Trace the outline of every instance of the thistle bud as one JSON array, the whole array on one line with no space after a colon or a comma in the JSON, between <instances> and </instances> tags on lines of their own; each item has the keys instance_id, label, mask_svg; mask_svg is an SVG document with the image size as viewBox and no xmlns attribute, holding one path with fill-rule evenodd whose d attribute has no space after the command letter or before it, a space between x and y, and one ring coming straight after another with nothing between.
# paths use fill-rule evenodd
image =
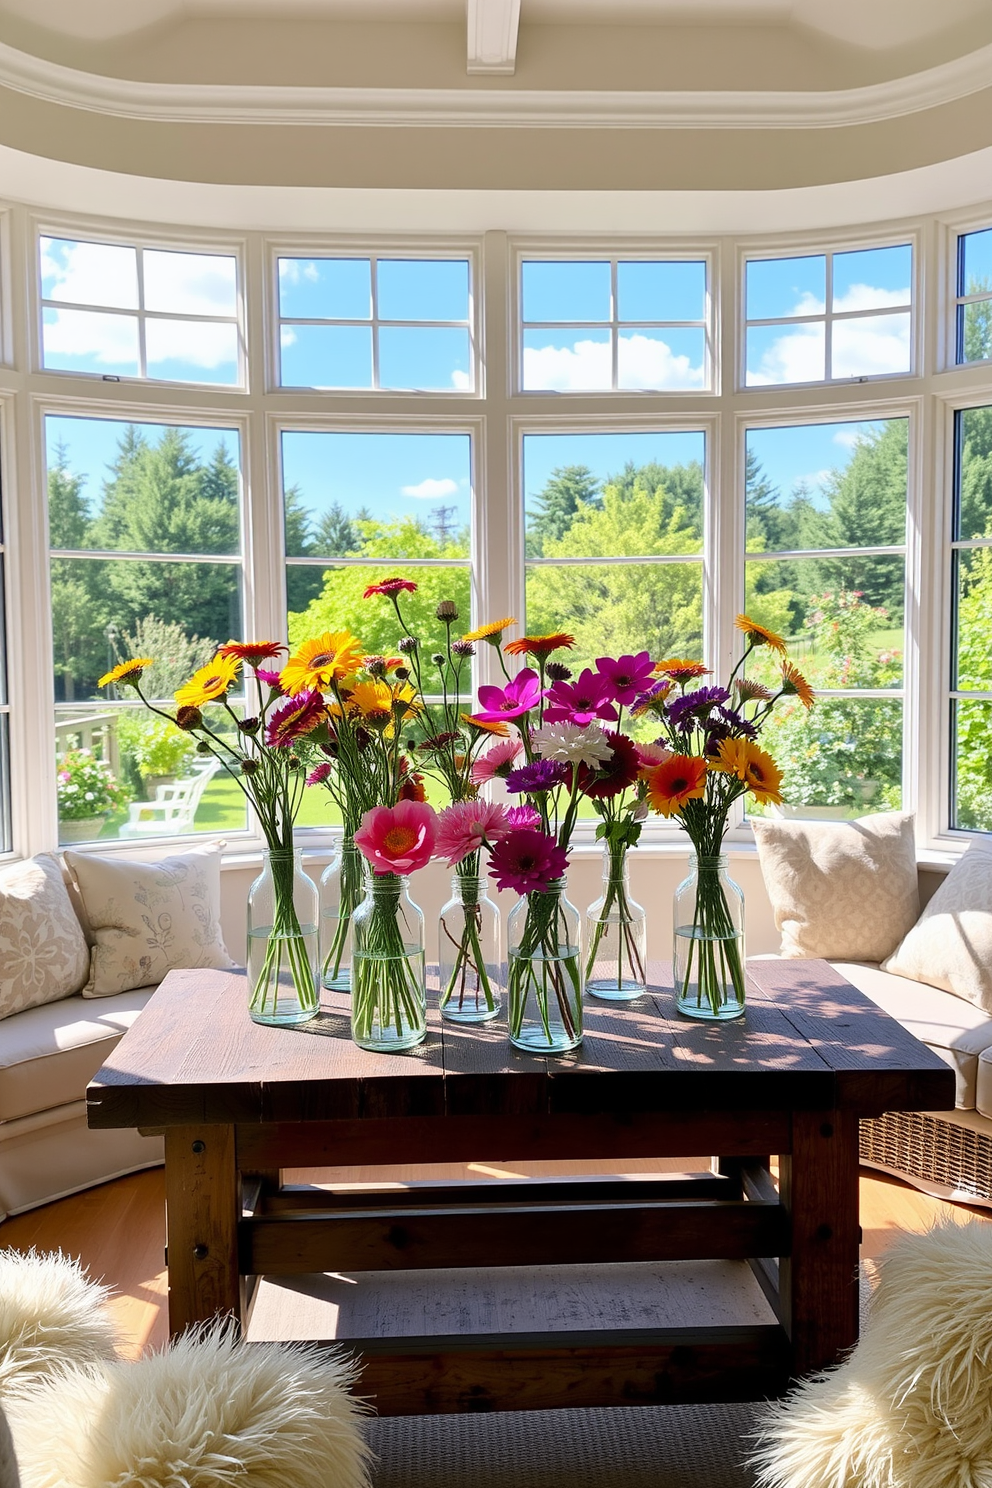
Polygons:
<instances>
[{"instance_id":1,"label":"thistle bud","mask_svg":"<svg viewBox=\"0 0 992 1488\"><path fill-rule=\"evenodd\" d=\"M446 659L445 654L441 652L436 652L432 654L431 661L438 666L442 666Z\"/></svg>"},{"instance_id":2,"label":"thistle bud","mask_svg":"<svg viewBox=\"0 0 992 1488\"><path fill-rule=\"evenodd\" d=\"M252 758L244 758L241 762L240 767L241 773L246 776L252 776L259 770L259 760Z\"/></svg>"},{"instance_id":3,"label":"thistle bud","mask_svg":"<svg viewBox=\"0 0 992 1488\"><path fill-rule=\"evenodd\" d=\"M212 753L212 751L209 745L206 741L199 741L196 747L196 753L200 755L208 755Z\"/></svg>"},{"instance_id":4,"label":"thistle bud","mask_svg":"<svg viewBox=\"0 0 992 1488\"><path fill-rule=\"evenodd\" d=\"M418 643L416 638L412 636L405 636L400 639L397 648L402 655L410 655L416 652L418 648Z\"/></svg>"},{"instance_id":5,"label":"thistle bud","mask_svg":"<svg viewBox=\"0 0 992 1488\"><path fill-rule=\"evenodd\" d=\"M364 667L370 676L377 678L385 677L387 669L385 658L379 655L375 655L364 658Z\"/></svg>"},{"instance_id":6,"label":"thistle bud","mask_svg":"<svg viewBox=\"0 0 992 1488\"><path fill-rule=\"evenodd\" d=\"M437 619L447 624L451 623L458 619L458 610L456 604L451 600L445 600L440 602L436 608L435 614Z\"/></svg>"},{"instance_id":7,"label":"thistle bud","mask_svg":"<svg viewBox=\"0 0 992 1488\"><path fill-rule=\"evenodd\" d=\"M567 666L562 663L556 662L551 662L546 665L545 672L547 678L555 682L563 682L567 681L572 677L573 673Z\"/></svg>"},{"instance_id":8,"label":"thistle bud","mask_svg":"<svg viewBox=\"0 0 992 1488\"><path fill-rule=\"evenodd\" d=\"M405 681L409 679L410 675L409 669L405 667L396 667L393 674L396 679L400 681Z\"/></svg>"},{"instance_id":9,"label":"thistle bud","mask_svg":"<svg viewBox=\"0 0 992 1488\"><path fill-rule=\"evenodd\" d=\"M452 643L451 648L453 654L459 657L470 657L475 655L475 647L473 643L465 640L457 640Z\"/></svg>"},{"instance_id":10,"label":"thistle bud","mask_svg":"<svg viewBox=\"0 0 992 1488\"><path fill-rule=\"evenodd\" d=\"M247 717L240 721L238 725L240 731L249 736L254 735L258 731L260 724L260 719L253 716Z\"/></svg>"},{"instance_id":11,"label":"thistle bud","mask_svg":"<svg viewBox=\"0 0 992 1488\"><path fill-rule=\"evenodd\" d=\"M203 720L200 708L186 704L178 709L175 721L178 728L184 731L192 731L202 726Z\"/></svg>"}]
</instances>

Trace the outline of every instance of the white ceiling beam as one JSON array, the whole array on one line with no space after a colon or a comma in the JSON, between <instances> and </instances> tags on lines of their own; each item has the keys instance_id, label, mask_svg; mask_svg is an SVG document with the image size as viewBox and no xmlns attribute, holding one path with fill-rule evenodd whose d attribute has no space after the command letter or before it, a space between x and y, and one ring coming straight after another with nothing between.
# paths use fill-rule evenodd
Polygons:
<instances>
[{"instance_id":1,"label":"white ceiling beam","mask_svg":"<svg viewBox=\"0 0 992 1488\"><path fill-rule=\"evenodd\" d=\"M467 73L472 74L513 74L515 64L521 0L467 0Z\"/></svg>"}]
</instances>

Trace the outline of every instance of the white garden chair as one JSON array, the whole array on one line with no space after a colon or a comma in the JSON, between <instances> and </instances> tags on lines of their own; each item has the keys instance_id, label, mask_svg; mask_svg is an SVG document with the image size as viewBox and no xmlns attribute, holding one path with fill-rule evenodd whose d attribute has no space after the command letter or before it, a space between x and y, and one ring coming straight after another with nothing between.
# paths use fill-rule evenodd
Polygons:
<instances>
[{"instance_id":1,"label":"white garden chair","mask_svg":"<svg viewBox=\"0 0 992 1488\"><path fill-rule=\"evenodd\" d=\"M157 786L154 800L134 803L129 807L129 820L118 829L120 837L177 835L192 832L195 815L207 784L221 767L216 757L200 757L192 766L194 773L171 784Z\"/></svg>"}]
</instances>

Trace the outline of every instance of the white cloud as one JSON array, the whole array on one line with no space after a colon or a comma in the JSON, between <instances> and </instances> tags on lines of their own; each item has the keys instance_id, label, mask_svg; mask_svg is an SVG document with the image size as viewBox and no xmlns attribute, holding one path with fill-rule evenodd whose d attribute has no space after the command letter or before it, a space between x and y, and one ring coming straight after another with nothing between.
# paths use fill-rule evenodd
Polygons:
<instances>
[{"instance_id":1,"label":"white cloud","mask_svg":"<svg viewBox=\"0 0 992 1488\"><path fill-rule=\"evenodd\" d=\"M815 492L821 490L825 485L837 472L831 468L825 468L799 475L793 478L792 485L793 490L800 486L806 487Z\"/></svg>"},{"instance_id":2,"label":"white cloud","mask_svg":"<svg viewBox=\"0 0 992 1488\"><path fill-rule=\"evenodd\" d=\"M77 243L64 247L46 247L43 239L41 265L45 297L59 301L137 310L138 304L136 254L133 248L116 245Z\"/></svg>"},{"instance_id":3,"label":"white cloud","mask_svg":"<svg viewBox=\"0 0 992 1488\"><path fill-rule=\"evenodd\" d=\"M885 290L862 284L855 284L850 286L846 294L835 299L834 308L837 312L849 312L865 310L874 310L887 306L908 306L911 299L910 289Z\"/></svg>"},{"instance_id":4,"label":"white cloud","mask_svg":"<svg viewBox=\"0 0 992 1488\"><path fill-rule=\"evenodd\" d=\"M841 429L833 435L832 442L837 445L847 449L854 449L858 444L862 436L857 430L845 429Z\"/></svg>"},{"instance_id":5,"label":"white cloud","mask_svg":"<svg viewBox=\"0 0 992 1488\"><path fill-rule=\"evenodd\" d=\"M156 319L146 322L146 344L150 375L155 375L155 364L168 360L173 360L204 369L211 369L237 361L237 331L235 326L223 323L189 322Z\"/></svg>"},{"instance_id":6,"label":"white cloud","mask_svg":"<svg viewBox=\"0 0 992 1488\"><path fill-rule=\"evenodd\" d=\"M832 378L864 377L907 372L910 365L910 318L908 314L863 316L853 320L833 322ZM757 366L748 365L747 384L753 386L822 381L825 375L824 352L824 327L822 323L786 329L764 348Z\"/></svg>"},{"instance_id":7,"label":"white cloud","mask_svg":"<svg viewBox=\"0 0 992 1488\"><path fill-rule=\"evenodd\" d=\"M45 360L48 365L55 365L67 358L91 359L98 367L131 367L136 376L138 369L138 321L135 315L115 315L73 310L46 310L43 331Z\"/></svg>"},{"instance_id":8,"label":"white cloud","mask_svg":"<svg viewBox=\"0 0 992 1488\"><path fill-rule=\"evenodd\" d=\"M60 302L126 309L138 308L136 251L126 246L75 242L67 246L43 248L41 262L46 298ZM143 265L145 308L172 314L234 315L236 307L236 263L234 257L146 249Z\"/></svg>"},{"instance_id":9,"label":"white cloud","mask_svg":"<svg viewBox=\"0 0 992 1488\"><path fill-rule=\"evenodd\" d=\"M451 372L452 387L459 391L471 391L472 385L470 374L456 369Z\"/></svg>"},{"instance_id":10,"label":"white cloud","mask_svg":"<svg viewBox=\"0 0 992 1488\"><path fill-rule=\"evenodd\" d=\"M612 379L611 349L609 344L590 340L579 340L571 347L528 347L524 349L524 387L562 391L601 390L610 388ZM693 366L689 356L675 354L664 340L637 333L621 337L618 352L618 381L622 388L690 388L703 386L705 373L703 366Z\"/></svg>"},{"instance_id":11,"label":"white cloud","mask_svg":"<svg viewBox=\"0 0 992 1488\"><path fill-rule=\"evenodd\" d=\"M435 479L427 478L417 485L401 487L401 491L404 496L420 499L439 499L456 494L458 490L458 484L455 480L448 478Z\"/></svg>"},{"instance_id":12,"label":"white cloud","mask_svg":"<svg viewBox=\"0 0 992 1488\"><path fill-rule=\"evenodd\" d=\"M824 359L824 328L822 323L817 325L803 325L785 330L763 349L758 366L748 365L747 386L759 386L823 380L825 368Z\"/></svg>"},{"instance_id":13,"label":"white cloud","mask_svg":"<svg viewBox=\"0 0 992 1488\"><path fill-rule=\"evenodd\" d=\"M296 344L298 338L296 332L291 326L283 325L280 329L280 344L283 349L289 348Z\"/></svg>"}]
</instances>

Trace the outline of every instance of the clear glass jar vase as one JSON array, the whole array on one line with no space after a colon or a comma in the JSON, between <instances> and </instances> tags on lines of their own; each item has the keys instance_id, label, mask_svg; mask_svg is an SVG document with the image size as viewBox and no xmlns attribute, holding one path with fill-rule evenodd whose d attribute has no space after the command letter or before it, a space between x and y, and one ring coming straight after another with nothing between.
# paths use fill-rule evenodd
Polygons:
<instances>
[{"instance_id":1,"label":"clear glass jar vase","mask_svg":"<svg viewBox=\"0 0 992 1488\"><path fill-rule=\"evenodd\" d=\"M586 962L585 975L586 992L598 999L619 1002L630 1001L642 995L646 988L646 912L630 895L627 845L611 845L604 849L603 872L603 894L586 910L585 923Z\"/></svg>"},{"instance_id":2,"label":"clear glass jar vase","mask_svg":"<svg viewBox=\"0 0 992 1488\"><path fill-rule=\"evenodd\" d=\"M353 915L363 896L361 854L354 844L353 834L346 832L340 843L335 845L332 857L320 878L320 948L322 985L329 990L350 991L353 949Z\"/></svg>"},{"instance_id":3,"label":"clear glass jar vase","mask_svg":"<svg viewBox=\"0 0 992 1488\"><path fill-rule=\"evenodd\" d=\"M249 889L247 905L247 969L250 1016L255 1022L278 1025L298 1024L310 1020L318 1010L318 926L319 910L317 886L302 869L302 848L265 852L262 872Z\"/></svg>"},{"instance_id":4,"label":"clear glass jar vase","mask_svg":"<svg viewBox=\"0 0 992 1488\"><path fill-rule=\"evenodd\" d=\"M409 879L393 874L375 874L367 864L363 866L364 897L353 914L354 943L351 990L353 1039L360 1047L381 1052L400 1051L420 1043L426 1035L426 961L423 911L409 898Z\"/></svg>"},{"instance_id":5,"label":"clear glass jar vase","mask_svg":"<svg viewBox=\"0 0 992 1488\"><path fill-rule=\"evenodd\" d=\"M500 915L498 907L489 896L487 879L479 875L479 853L473 853L459 865L452 878L452 896L442 909L439 918L439 1007L443 1018L455 1023L483 1023L497 1016L501 1007Z\"/></svg>"},{"instance_id":6,"label":"clear glass jar vase","mask_svg":"<svg viewBox=\"0 0 992 1488\"><path fill-rule=\"evenodd\" d=\"M536 890L522 897L510 912L507 922L508 958L507 991L509 1034L512 1045L532 1053L551 1054L565 1053L581 1044L583 1034L582 1013L583 970L580 946L580 915L565 896L566 880L562 878L550 882L542 892Z\"/></svg>"},{"instance_id":7,"label":"clear glass jar vase","mask_svg":"<svg viewBox=\"0 0 992 1488\"><path fill-rule=\"evenodd\" d=\"M674 983L677 1007L681 1013L697 1019L726 1020L738 1017L745 1012L744 892L728 873L725 854L709 857L691 855L688 875L674 892Z\"/></svg>"}]
</instances>

